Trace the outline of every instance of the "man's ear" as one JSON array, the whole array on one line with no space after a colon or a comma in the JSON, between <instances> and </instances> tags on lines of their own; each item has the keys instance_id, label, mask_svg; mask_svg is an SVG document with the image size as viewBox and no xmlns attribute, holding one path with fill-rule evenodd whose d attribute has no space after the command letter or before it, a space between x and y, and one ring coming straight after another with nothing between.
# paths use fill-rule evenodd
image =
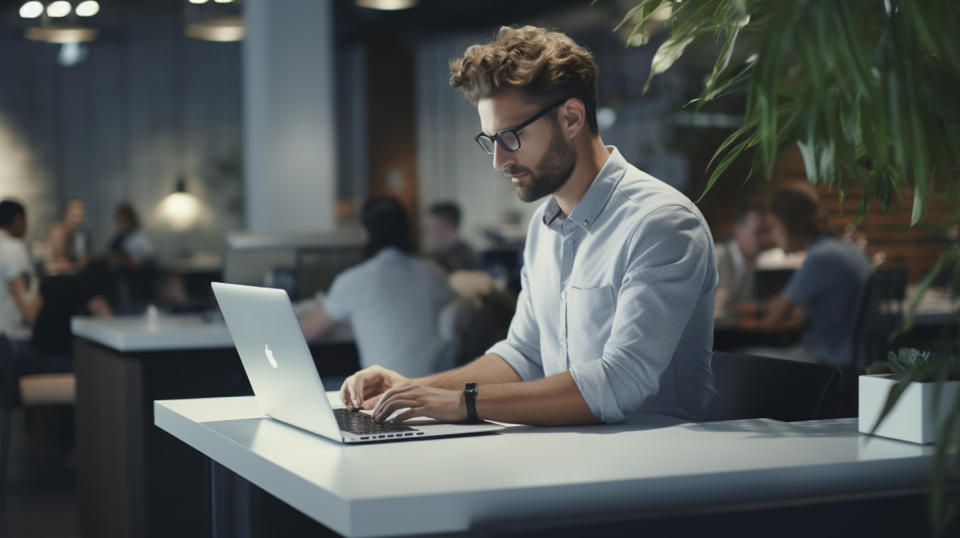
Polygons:
<instances>
[{"instance_id":1,"label":"man's ear","mask_svg":"<svg viewBox=\"0 0 960 538\"><path fill-rule=\"evenodd\" d=\"M558 115L557 120L562 132L567 138L572 139L578 135L586 126L586 111L583 102L577 98L570 98L558 107Z\"/></svg>"}]
</instances>

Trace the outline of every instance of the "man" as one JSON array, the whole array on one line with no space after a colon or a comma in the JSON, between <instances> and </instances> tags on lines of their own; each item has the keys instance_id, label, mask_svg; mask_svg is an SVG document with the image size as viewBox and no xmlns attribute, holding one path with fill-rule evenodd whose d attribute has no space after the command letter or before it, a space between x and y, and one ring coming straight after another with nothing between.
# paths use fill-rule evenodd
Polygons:
<instances>
[{"instance_id":1,"label":"man","mask_svg":"<svg viewBox=\"0 0 960 538\"><path fill-rule=\"evenodd\" d=\"M746 327L775 332L803 329L802 345L780 349L750 350L758 354L808 362L821 362L843 366L852 364L854 326L860 295L866 284L872 269L866 256L855 244L829 236L825 218L821 210L816 192L806 183L796 183L782 188L772 195L770 206L771 239L787 253L806 251L806 257L802 265L791 277L782 293L770 300L764 317L758 320L744 320Z\"/></svg>"},{"instance_id":2,"label":"man","mask_svg":"<svg viewBox=\"0 0 960 538\"><path fill-rule=\"evenodd\" d=\"M23 238L27 230L25 208L18 202L11 200L5 200L0 203L0 274L3 280L0 290L0 333L13 340L27 340L30 335L30 328L34 323L42 307L42 301L37 289L38 282Z\"/></svg>"},{"instance_id":3,"label":"man","mask_svg":"<svg viewBox=\"0 0 960 538\"><path fill-rule=\"evenodd\" d=\"M715 247L719 283L716 291L715 310L718 314L730 313L737 304L752 301L756 262L759 255L765 248L765 210L759 203L750 203L738 212L733 229L733 237Z\"/></svg>"},{"instance_id":4,"label":"man","mask_svg":"<svg viewBox=\"0 0 960 538\"><path fill-rule=\"evenodd\" d=\"M476 255L473 250L460 236L459 229L461 218L461 210L455 202L439 202L432 205L429 210L428 230L432 248L429 256L448 272L478 269L480 265Z\"/></svg>"},{"instance_id":5,"label":"man","mask_svg":"<svg viewBox=\"0 0 960 538\"><path fill-rule=\"evenodd\" d=\"M477 105L482 131L475 139L493 158L493 166L510 178L520 199L530 202L549 196L530 221L524 252L523 287L507 338L491 347L486 354L461 368L412 380L380 367L365 368L345 381L340 394L347 405L372 409L374 419L400 421L420 415L447 421L482 419L541 425L581 424L622 421L626 414L641 411L695 418L713 393L711 359L714 291L717 280L710 232L697 208L679 192L628 164L614 147L605 147L596 127L597 70L591 54L565 35L529 26L520 29L502 27L492 43L469 47L463 57L452 62L450 82Z\"/></svg>"},{"instance_id":6,"label":"man","mask_svg":"<svg viewBox=\"0 0 960 538\"><path fill-rule=\"evenodd\" d=\"M449 368L453 364L439 330L440 311L454 298L443 274L414 257L406 210L399 200L391 196L372 197L363 204L361 219L366 240L366 260L338 275L333 282L327 295L317 304L301 312L301 325L307 339L316 338L330 330L338 321L350 323L357 342L361 366L380 364L408 376L424 376Z\"/></svg>"},{"instance_id":7,"label":"man","mask_svg":"<svg viewBox=\"0 0 960 538\"><path fill-rule=\"evenodd\" d=\"M131 204L126 202L119 205L115 213L115 222L117 231L109 245L106 257L108 261L117 266L129 269L139 268L151 260L154 256L154 249L151 241L141 226L137 213Z\"/></svg>"}]
</instances>

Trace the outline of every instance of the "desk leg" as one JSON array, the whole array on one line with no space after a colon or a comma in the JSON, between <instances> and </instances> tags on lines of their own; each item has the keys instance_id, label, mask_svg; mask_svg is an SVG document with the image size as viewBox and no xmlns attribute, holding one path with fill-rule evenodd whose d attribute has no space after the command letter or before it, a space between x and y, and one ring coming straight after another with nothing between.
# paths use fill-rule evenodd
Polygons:
<instances>
[{"instance_id":1,"label":"desk leg","mask_svg":"<svg viewBox=\"0 0 960 538\"><path fill-rule=\"evenodd\" d=\"M251 485L228 469L206 457L207 495L206 519L210 538L251 538L258 535L258 508L252 500L251 493Z\"/></svg>"}]
</instances>

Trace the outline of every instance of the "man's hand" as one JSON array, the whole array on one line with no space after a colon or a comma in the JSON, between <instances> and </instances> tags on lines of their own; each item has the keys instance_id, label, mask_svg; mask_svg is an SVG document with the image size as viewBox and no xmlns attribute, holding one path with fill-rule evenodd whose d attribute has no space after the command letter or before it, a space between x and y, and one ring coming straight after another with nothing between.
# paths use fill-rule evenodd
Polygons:
<instances>
[{"instance_id":1,"label":"man's hand","mask_svg":"<svg viewBox=\"0 0 960 538\"><path fill-rule=\"evenodd\" d=\"M346 379L341 387L340 394L341 399L348 409L373 409L380 395L392 387L410 380L409 379L393 371L375 365L357 372Z\"/></svg>"},{"instance_id":2,"label":"man's hand","mask_svg":"<svg viewBox=\"0 0 960 538\"><path fill-rule=\"evenodd\" d=\"M394 417L393 422L402 422L413 417L429 417L446 422L460 422L466 420L468 416L463 391L444 389L427 386L413 382L407 381L396 385L383 393L373 410L372 417L375 421L381 422L387 419L395 412L401 409L408 409Z\"/></svg>"}]
</instances>

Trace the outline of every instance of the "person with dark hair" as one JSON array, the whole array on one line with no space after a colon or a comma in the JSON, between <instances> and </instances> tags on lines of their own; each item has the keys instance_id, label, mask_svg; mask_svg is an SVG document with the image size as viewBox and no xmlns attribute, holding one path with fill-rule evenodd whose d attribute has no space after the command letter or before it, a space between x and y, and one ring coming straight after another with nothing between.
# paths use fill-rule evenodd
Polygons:
<instances>
[{"instance_id":1,"label":"person with dark hair","mask_svg":"<svg viewBox=\"0 0 960 538\"><path fill-rule=\"evenodd\" d=\"M130 203L123 203L116 209L115 218L117 232L111 241L107 255L109 261L123 268L134 268L139 267L154 257L154 251L151 241L141 226L136 211Z\"/></svg>"},{"instance_id":2,"label":"person with dark hair","mask_svg":"<svg viewBox=\"0 0 960 538\"><path fill-rule=\"evenodd\" d=\"M367 368L346 379L340 396L347 406L371 409L374 419L400 421L423 415L446 421L486 419L514 423L556 425L619 422L632 413L657 413L697 419L715 393L712 371L713 307L717 278L711 231L696 206L677 190L630 165L615 147L604 145L597 124L597 66L591 53L562 33L526 25L520 28L502 27L491 42L471 46L451 64L450 83L477 107L481 131L474 138L496 169L508 177L521 201L531 202L545 198L530 221L523 253L522 288L507 337L465 366L431 376L412 379L382 366Z\"/></svg>"},{"instance_id":3,"label":"person with dark hair","mask_svg":"<svg viewBox=\"0 0 960 538\"><path fill-rule=\"evenodd\" d=\"M45 240L45 258L44 269L47 274L77 273L87 265L90 243L89 234L84 230L85 216L85 205L82 199L70 198L64 204L61 211L60 220L53 225L47 233Z\"/></svg>"},{"instance_id":4,"label":"person with dark hair","mask_svg":"<svg viewBox=\"0 0 960 538\"><path fill-rule=\"evenodd\" d=\"M461 210L455 202L448 201L432 204L429 209L428 235L431 246L429 257L449 273L460 270L473 270L478 269L480 265L476 254L466 241L460 236L459 229L461 218Z\"/></svg>"},{"instance_id":5,"label":"person with dark hair","mask_svg":"<svg viewBox=\"0 0 960 538\"><path fill-rule=\"evenodd\" d=\"M395 197L383 196L369 199L362 207L361 219L366 241L366 260L335 277L326 296L319 298L319 303L301 314L301 323L305 336L309 339L325 334L338 322L348 322L353 330L359 351L361 365L386 364L405 375L419 376L430 374L448 367L439 328L440 311L454 298L444 276L413 256L413 248L406 209Z\"/></svg>"},{"instance_id":6,"label":"person with dark hair","mask_svg":"<svg viewBox=\"0 0 960 538\"><path fill-rule=\"evenodd\" d=\"M3 200L0 204L0 275L3 281L0 287L0 333L12 340L28 340L31 328L35 322L43 304L39 293L38 283L28 251L23 239L27 231L26 211L23 205L14 200Z\"/></svg>"},{"instance_id":7,"label":"person with dark hair","mask_svg":"<svg viewBox=\"0 0 960 538\"><path fill-rule=\"evenodd\" d=\"M768 248L767 243L766 208L758 202L751 202L740 209L734 221L732 238L714 246L719 282L716 292L715 311L719 314L731 314L735 305L754 300L753 292L756 262L761 252Z\"/></svg>"},{"instance_id":8,"label":"person with dark hair","mask_svg":"<svg viewBox=\"0 0 960 538\"><path fill-rule=\"evenodd\" d=\"M782 293L774 297L767 305L765 315L758 320L744 319L747 328L769 331L803 330L802 343L797 346L781 349L764 349L762 354L809 362L820 362L843 366L851 365L853 336L858 300L872 269L866 255L853 243L833 237L830 233L816 193L808 183L796 183L782 187L772 195L769 206L772 240L787 253L806 251L806 257L801 266L791 277Z\"/></svg>"}]
</instances>

